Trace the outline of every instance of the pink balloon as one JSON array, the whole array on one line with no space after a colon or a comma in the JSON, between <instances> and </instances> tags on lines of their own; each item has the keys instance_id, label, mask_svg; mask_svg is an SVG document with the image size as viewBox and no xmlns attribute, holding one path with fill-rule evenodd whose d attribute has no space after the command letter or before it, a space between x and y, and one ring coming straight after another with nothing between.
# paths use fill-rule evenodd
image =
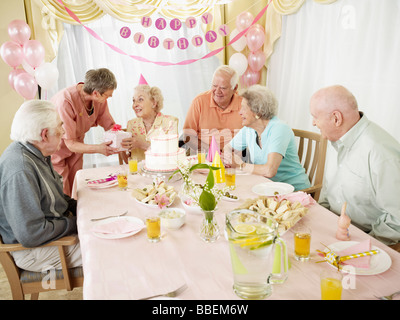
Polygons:
<instances>
[{"instance_id":1,"label":"pink balloon","mask_svg":"<svg viewBox=\"0 0 400 320\"><path fill-rule=\"evenodd\" d=\"M11 39L12 40L22 45L27 41L28 41L31 35L31 30L29 26L25 21L21 20L12 20L8 26L8 33Z\"/></svg>"},{"instance_id":2,"label":"pink balloon","mask_svg":"<svg viewBox=\"0 0 400 320\"><path fill-rule=\"evenodd\" d=\"M250 52L248 56L248 64L250 68L254 71L260 71L263 67L265 63L266 59L266 56L264 52L260 50L259 50L255 52Z\"/></svg>"},{"instance_id":3,"label":"pink balloon","mask_svg":"<svg viewBox=\"0 0 400 320\"><path fill-rule=\"evenodd\" d=\"M23 50L25 57L25 58L29 65L35 68L39 66L43 63L45 54L45 50L42 44L37 40L29 40L24 44L23 49Z\"/></svg>"},{"instance_id":4,"label":"pink balloon","mask_svg":"<svg viewBox=\"0 0 400 320\"><path fill-rule=\"evenodd\" d=\"M0 54L3 60L10 66L14 68L21 64L23 59L24 58L23 53L21 46L17 43L13 41L8 41L4 43L3 44L0 49Z\"/></svg>"},{"instance_id":5,"label":"pink balloon","mask_svg":"<svg viewBox=\"0 0 400 320\"><path fill-rule=\"evenodd\" d=\"M13 69L9 74L8 79L10 86L15 90L14 82L16 77L17 76L22 73L25 73L26 71L22 69Z\"/></svg>"},{"instance_id":6,"label":"pink balloon","mask_svg":"<svg viewBox=\"0 0 400 320\"><path fill-rule=\"evenodd\" d=\"M254 19L253 15L251 13L247 12L243 12L239 14L236 19L236 26L238 31L240 32L244 30L250 26Z\"/></svg>"},{"instance_id":7,"label":"pink balloon","mask_svg":"<svg viewBox=\"0 0 400 320\"><path fill-rule=\"evenodd\" d=\"M260 25L254 24L248 31L246 35L247 39L247 44L250 50L254 52L261 48L263 46L265 39L265 33L263 28Z\"/></svg>"},{"instance_id":8,"label":"pink balloon","mask_svg":"<svg viewBox=\"0 0 400 320\"><path fill-rule=\"evenodd\" d=\"M241 77L240 76L242 86L249 87L252 85L257 84L259 81L261 77L261 75L259 71L254 71L250 69L250 66Z\"/></svg>"},{"instance_id":9,"label":"pink balloon","mask_svg":"<svg viewBox=\"0 0 400 320\"><path fill-rule=\"evenodd\" d=\"M38 88L37 83L34 77L26 72L25 72L20 74L15 77L14 85L15 89L20 95L26 99L33 99L35 96L37 92Z\"/></svg>"}]
</instances>

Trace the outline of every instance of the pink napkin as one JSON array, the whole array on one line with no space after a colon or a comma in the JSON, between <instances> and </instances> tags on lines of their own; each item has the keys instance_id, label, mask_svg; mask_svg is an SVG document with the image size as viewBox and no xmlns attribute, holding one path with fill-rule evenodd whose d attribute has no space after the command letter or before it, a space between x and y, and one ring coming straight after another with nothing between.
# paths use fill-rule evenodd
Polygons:
<instances>
[{"instance_id":1,"label":"pink napkin","mask_svg":"<svg viewBox=\"0 0 400 320\"><path fill-rule=\"evenodd\" d=\"M281 200L285 199L290 201L293 202L300 202L303 206L308 207L317 203L310 195L304 192L300 191L292 193L281 195L276 196L277 200L281 201Z\"/></svg>"},{"instance_id":2,"label":"pink napkin","mask_svg":"<svg viewBox=\"0 0 400 320\"><path fill-rule=\"evenodd\" d=\"M353 254L358 253L366 252L371 250L371 246L370 239L366 240L352 246L341 251L335 253L339 256L345 256ZM351 265L358 268L363 268L368 269L370 265L370 260L371 256L368 256L364 257L356 258L344 261L343 260L343 264Z\"/></svg>"},{"instance_id":3,"label":"pink napkin","mask_svg":"<svg viewBox=\"0 0 400 320\"><path fill-rule=\"evenodd\" d=\"M97 225L93 227L92 231L97 233L108 234L123 234L141 230L144 226L144 225L137 222L130 221L125 219L118 219L116 220L108 223L102 224Z\"/></svg>"}]
</instances>

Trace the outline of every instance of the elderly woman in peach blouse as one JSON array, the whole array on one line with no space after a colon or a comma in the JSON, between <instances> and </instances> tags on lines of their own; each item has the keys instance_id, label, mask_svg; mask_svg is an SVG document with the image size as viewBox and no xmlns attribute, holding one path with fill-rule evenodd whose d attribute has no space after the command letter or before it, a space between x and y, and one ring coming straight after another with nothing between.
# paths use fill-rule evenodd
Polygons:
<instances>
[{"instance_id":1,"label":"elderly woman in peach blouse","mask_svg":"<svg viewBox=\"0 0 400 320\"><path fill-rule=\"evenodd\" d=\"M163 132L167 134L178 134L178 118L168 115L162 114L160 110L163 108L163 97L161 91L158 87L152 87L147 84L139 84L134 90L133 102L132 107L137 117L127 122L127 132L132 132L132 137L130 143L132 147L129 151L131 156L137 158L138 162L145 158L144 153L150 146L150 138ZM129 154L123 154L126 161Z\"/></svg>"}]
</instances>

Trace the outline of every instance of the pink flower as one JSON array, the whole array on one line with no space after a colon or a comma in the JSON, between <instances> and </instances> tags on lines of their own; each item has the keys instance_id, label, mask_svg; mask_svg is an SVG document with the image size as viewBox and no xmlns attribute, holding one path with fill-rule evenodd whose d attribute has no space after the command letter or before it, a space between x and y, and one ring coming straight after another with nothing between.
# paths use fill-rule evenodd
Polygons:
<instances>
[{"instance_id":1,"label":"pink flower","mask_svg":"<svg viewBox=\"0 0 400 320\"><path fill-rule=\"evenodd\" d=\"M164 194L160 196L161 195L157 194L154 199L156 203L157 203L159 208L162 209L170 204L170 200L169 197Z\"/></svg>"}]
</instances>

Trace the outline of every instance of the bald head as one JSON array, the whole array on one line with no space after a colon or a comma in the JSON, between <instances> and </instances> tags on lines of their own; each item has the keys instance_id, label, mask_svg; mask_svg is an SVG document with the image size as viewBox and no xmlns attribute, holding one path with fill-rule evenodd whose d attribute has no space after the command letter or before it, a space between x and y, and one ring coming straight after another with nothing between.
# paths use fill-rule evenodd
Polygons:
<instances>
[{"instance_id":1,"label":"bald head","mask_svg":"<svg viewBox=\"0 0 400 320\"><path fill-rule=\"evenodd\" d=\"M352 93L344 87L339 85L319 89L311 98L310 105L310 111L313 118L313 124L319 128L323 136L332 141L336 141L340 138L357 123L360 118L357 102Z\"/></svg>"}]
</instances>

